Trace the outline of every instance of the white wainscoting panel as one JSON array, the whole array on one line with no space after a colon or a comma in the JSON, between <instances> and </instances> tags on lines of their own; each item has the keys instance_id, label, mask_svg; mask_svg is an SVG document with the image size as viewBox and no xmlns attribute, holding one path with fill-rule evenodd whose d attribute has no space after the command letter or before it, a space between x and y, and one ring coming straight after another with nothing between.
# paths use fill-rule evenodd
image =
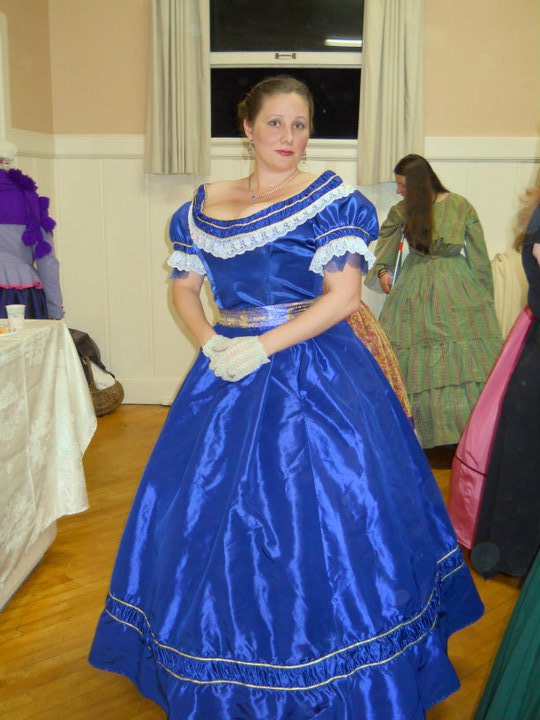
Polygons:
<instances>
[{"instance_id":1,"label":"white wainscoting panel","mask_svg":"<svg viewBox=\"0 0 540 720\"><path fill-rule=\"evenodd\" d=\"M198 351L172 310L166 262L169 253L168 226L171 215L182 203L190 200L202 177L145 175L143 168L144 139L140 136L51 136L13 130L7 135L19 148L17 165L37 181L41 193L51 196L51 213L58 222L54 240L60 263L67 325L88 332L100 347L105 364L124 385L127 403L170 403ZM444 184L467 197L477 209L483 224L490 256L509 248L513 240L513 226L521 194L533 182L539 166L539 146L537 138L426 138L426 153ZM305 170L315 173L334 168L349 184L356 184L356 147L354 142L311 141ZM212 179L238 177L249 172L249 162L243 145L238 141L220 140L213 143ZM393 182L361 189L376 205L381 223L396 198ZM380 310L384 297L365 289L364 298L377 314ZM215 312L207 284L202 297L210 317Z\"/></svg>"}]
</instances>

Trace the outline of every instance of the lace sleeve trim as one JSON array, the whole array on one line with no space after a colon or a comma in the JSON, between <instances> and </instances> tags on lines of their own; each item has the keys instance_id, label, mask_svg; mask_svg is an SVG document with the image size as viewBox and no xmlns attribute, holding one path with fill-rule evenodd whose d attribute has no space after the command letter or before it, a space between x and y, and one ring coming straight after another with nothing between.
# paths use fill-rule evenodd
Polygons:
<instances>
[{"instance_id":1,"label":"lace sleeve trim","mask_svg":"<svg viewBox=\"0 0 540 720\"><path fill-rule=\"evenodd\" d=\"M188 218L190 235L197 247L214 256L223 259L227 259L244 253L272 242L278 238L282 237L315 216L326 207L337 199L349 196L355 191L354 187L343 184L330 190L323 196L315 201L307 207L288 217L278 221L274 224L260 227L244 233L240 233L231 237L221 238L208 234L196 225L193 215L193 205L190 209Z\"/></svg>"},{"instance_id":2,"label":"lace sleeve trim","mask_svg":"<svg viewBox=\"0 0 540 720\"><path fill-rule=\"evenodd\" d=\"M196 254L190 254L176 250L171 254L167 260L167 265L180 271L192 271L202 275L206 275L206 270L202 262Z\"/></svg>"},{"instance_id":3,"label":"lace sleeve trim","mask_svg":"<svg viewBox=\"0 0 540 720\"><path fill-rule=\"evenodd\" d=\"M336 238L318 249L314 255L309 268L313 272L319 274L324 274L324 268L329 261L333 258L342 256L348 253L360 254L366 260L368 267L371 267L375 261L375 257L366 244L362 239L356 236L345 236Z\"/></svg>"}]
</instances>

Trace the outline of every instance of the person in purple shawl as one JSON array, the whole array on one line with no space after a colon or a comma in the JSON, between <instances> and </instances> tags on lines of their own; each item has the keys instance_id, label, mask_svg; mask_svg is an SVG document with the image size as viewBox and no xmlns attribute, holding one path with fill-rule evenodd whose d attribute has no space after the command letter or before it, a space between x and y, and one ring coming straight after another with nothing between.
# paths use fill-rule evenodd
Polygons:
<instances>
[{"instance_id":1,"label":"person in purple shawl","mask_svg":"<svg viewBox=\"0 0 540 720\"><path fill-rule=\"evenodd\" d=\"M43 318L60 319L64 316L59 278L59 263L54 253L52 234L56 222L48 215L49 198L38 195L36 184L33 179L10 166L15 154L15 145L0 140L0 318L6 318L6 304L22 304L26 306L25 317L33 319Z\"/></svg>"}]
</instances>

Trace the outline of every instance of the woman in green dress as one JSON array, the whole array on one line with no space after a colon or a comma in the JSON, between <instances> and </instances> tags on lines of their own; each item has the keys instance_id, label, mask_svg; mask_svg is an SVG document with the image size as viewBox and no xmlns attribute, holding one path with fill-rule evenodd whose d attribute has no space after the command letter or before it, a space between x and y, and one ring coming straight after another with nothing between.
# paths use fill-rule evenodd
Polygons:
<instances>
[{"instance_id":1,"label":"woman in green dress","mask_svg":"<svg viewBox=\"0 0 540 720\"><path fill-rule=\"evenodd\" d=\"M380 316L380 321L396 353L411 405L417 434L424 448L457 443L501 347L502 339L494 308L491 268L479 219L472 205L463 197L446 189L426 160L418 155L406 155L394 168L398 193L404 198L391 209L381 229L375 252L377 260L368 277L378 281L381 290L388 295ZM408 243L409 251L394 284L393 278L403 238Z\"/></svg>"},{"instance_id":2,"label":"woman in green dress","mask_svg":"<svg viewBox=\"0 0 540 720\"><path fill-rule=\"evenodd\" d=\"M473 720L538 720L540 716L540 552L528 575L506 630L480 702Z\"/></svg>"}]
</instances>

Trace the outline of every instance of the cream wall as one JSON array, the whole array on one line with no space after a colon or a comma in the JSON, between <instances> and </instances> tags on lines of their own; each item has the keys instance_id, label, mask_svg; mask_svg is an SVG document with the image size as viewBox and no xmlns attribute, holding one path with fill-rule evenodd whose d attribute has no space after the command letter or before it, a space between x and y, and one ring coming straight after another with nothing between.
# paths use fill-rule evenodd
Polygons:
<instances>
[{"instance_id":1,"label":"cream wall","mask_svg":"<svg viewBox=\"0 0 540 720\"><path fill-rule=\"evenodd\" d=\"M6 14L9 27L13 127L44 132L71 134L136 134L144 132L150 13L150 0L0 0L0 11ZM539 134L540 86L537 73L540 66L540 3L536 0L425 0L425 83L426 111L425 124L427 136L534 136Z\"/></svg>"},{"instance_id":2,"label":"cream wall","mask_svg":"<svg viewBox=\"0 0 540 720\"><path fill-rule=\"evenodd\" d=\"M146 175L142 168L149 0L0 0L0 11L7 13L11 56L14 45L23 49L10 70L13 127L8 135L19 147L18 165L36 179L42 192L52 197L52 212L58 223L54 238L60 262L67 324L89 332L99 345L105 361L124 384L127 402L169 402L196 353L187 336L180 331L170 305L166 266L168 218L181 203L190 199L194 187L204 178ZM501 82L513 112L501 111L494 97L493 69L501 59L500 46L508 46L506 1L426 0L426 127L426 154L447 185L470 198L480 214L491 256L508 248L513 240L512 225L521 192L532 182L540 158L536 127L537 84L527 90L536 99L532 110L509 73ZM331 166L353 185L356 181L356 151L355 142L311 142L309 171L317 172ZM249 170L237 140L214 142L211 178L239 176ZM539 51L528 27L539 26L536 1L515 0L520 9L514 24L516 48L521 42L529 59ZM483 59L493 45L497 52L472 70L460 52L462 25L466 24ZM48 99L20 83L27 62L51 77ZM30 5L40 10L40 20L49 13L50 35L40 23L40 43L22 42L35 20L29 12ZM395 198L392 186L364 190L375 201L381 219ZM488 38L477 6L490 10L494 25ZM443 83L433 71L434 65L456 76ZM367 301L377 310L381 300L366 294ZM477 97L493 90L488 104L477 101ZM37 111L49 106L48 124ZM50 44L50 65L43 58L46 45ZM482 21L475 32L471 27L473 20ZM454 12L447 14L442 6L448 4ZM475 72L477 85L468 82ZM510 72L506 63L500 73Z\"/></svg>"},{"instance_id":3,"label":"cream wall","mask_svg":"<svg viewBox=\"0 0 540 720\"><path fill-rule=\"evenodd\" d=\"M0 13L4 13L7 19L8 33L9 80L11 91L10 105L12 127L46 133L53 133L53 123L50 48L49 15L49 0L0 0Z\"/></svg>"},{"instance_id":4,"label":"cream wall","mask_svg":"<svg viewBox=\"0 0 540 720\"><path fill-rule=\"evenodd\" d=\"M534 0L426 0L425 51L425 131L427 136L537 136L540 132L540 1Z\"/></svg>"},{"instance_id":5,"label":"cream wall","mask_svg":"<svg viewBox=\"0 0 540 720\"><path fill-rule=\"evenodd\" d=\"M49 0L51 48L51 63L54 118L54 132L62 134L131 134L144 133L145 107L149 43L150 0Z\"/></svg>"}]
</instances>

